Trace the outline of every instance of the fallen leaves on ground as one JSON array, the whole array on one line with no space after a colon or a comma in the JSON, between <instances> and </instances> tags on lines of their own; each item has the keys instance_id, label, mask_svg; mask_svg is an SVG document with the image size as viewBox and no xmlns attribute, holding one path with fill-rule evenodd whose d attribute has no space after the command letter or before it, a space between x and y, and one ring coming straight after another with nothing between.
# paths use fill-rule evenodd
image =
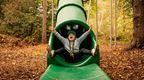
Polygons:
<instances>
[{"instance_id":1,"label":"fallen leaves on ground","mask_svg":"<svg viewBox=\"0 0 144 80\"><path fill-rule=\"evenodd\" d=\"M144 80L144 50L136 49L134 49L130 51L123 51L122 48L124 48L124 45L118 45L116 49L112 49L112 50L107 46L106 45L102 45L101 48L102 49L101 52L101 68L109 75L112 80Z\"/></svg>"},{"instance_id":2,"label":"fallen leaves on ground","mask_svg":"<svg viewBox=\"0 0 144 80\"><path fill-rule=\"evenodd\" d=\"M45 55L46 47L48 45L42 45L30 46L24 45L20 46L14 45L12 44L19 44L16 42L20 40L18 39L14 39L10 41L7 39L5 39L9 41L1 40L0 38L0 79L3 80L39 80L40 77L45 70L46 68L46 53ZM121 49L125 46L123 45L118 45L117 48L110 49L109 46L105 45L100 45L101 53L101 67L108 75L112 80L144 80L144 50L136 49L129 51L124 51ZM14 43L11 43L12 42ZM11 45L8 45L9 44Z\"/></svg>"},{"instance_id":3,"label":"fallen leaves on ground","mask_svg":"<svg viewBox=\"0 0 144 80\"><path fill-rule=\"evenodd\" d=\"M43 73L46 68L46 60L45 51L46 45L40 45L36 46L30 46L21 48L17 47L13 48L10 47L6 48L2 48L1 46L0 51L0 62L1 60L0 65L1 65L0 68L0 79L3 80L39 80L40 75Z\"/></svg>"}]
</instances>

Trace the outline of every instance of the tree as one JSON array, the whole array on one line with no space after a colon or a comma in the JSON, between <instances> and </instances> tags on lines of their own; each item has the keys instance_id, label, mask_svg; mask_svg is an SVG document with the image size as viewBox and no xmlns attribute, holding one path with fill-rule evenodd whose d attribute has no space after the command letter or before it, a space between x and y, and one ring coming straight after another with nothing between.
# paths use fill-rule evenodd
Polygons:
<instances>
[{"instance_id":1,"label":"tree","mask_svg":"<svg viewBox=\"0 0 144 80\"><path fill-rule=\"evenodd\" d=\"M133 39L131 44L131 48L144 48L144 0L132 0L133 13L134 17L133 22L134 26Z\"/></svg>"},{"instance_id":2,"label":"tree","mask_svg":"<svg viewBox=\"0 0 144 80\"><path fill-rule=\"evenodd\" d=\"M0 0L0 24L3 17L2 8L1 4L2 5L4 2L4 0Z\"/></svg>"},{"instance_id":3,"label":"tree","mask_svg":"<svg viewBox=\"0 0 144 80\"><path fill-rule=\"evenodd\" d=\"M38 0L0 0L0 34L3 34L12 35L16 37L20 38L25 41L29 43L34 42L40 42L41 40L41 26L42 22L39 10L38 9L39 5Z\"/></svg>"}]
</instances>

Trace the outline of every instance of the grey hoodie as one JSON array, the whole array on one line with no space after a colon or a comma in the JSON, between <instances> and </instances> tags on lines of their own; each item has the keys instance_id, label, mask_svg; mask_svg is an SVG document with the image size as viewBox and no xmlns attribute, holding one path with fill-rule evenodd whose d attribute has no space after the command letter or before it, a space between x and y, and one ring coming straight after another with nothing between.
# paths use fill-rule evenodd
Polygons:
<instances>
[{"instance_id":1,"label":"grey hoodie","mask_svg":"<svg viewBox=\"0 0 144 80\"><path fill-rule=\"evenodd\" d=\"M53 32L58 39L63 43L64 47L67 51L71 53L72 51L72 53L76 53L79 52L80 45L83 41L88 35L90 33L90 29L87 31L78 38L77 37L75 41L71 42L66 38L65 38L59 34L55 29L54 32ZM73 44L73 48L71 48L71 44Z\"/></svg>"}]
</instances>

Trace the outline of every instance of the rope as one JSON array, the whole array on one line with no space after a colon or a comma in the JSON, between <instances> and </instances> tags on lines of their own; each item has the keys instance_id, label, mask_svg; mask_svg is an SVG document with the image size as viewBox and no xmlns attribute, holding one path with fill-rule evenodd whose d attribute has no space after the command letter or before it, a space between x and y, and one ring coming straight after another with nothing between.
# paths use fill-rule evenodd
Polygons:
<instances>
[{"instance_id":1,"label":"rope","mask_svg":"<svg viewBox=\"0 0 144 80\"><path fill-rule=\"evenodd\" d=\"M90 13L91 5L91 0L89 2L88 14L87 24L88 23L89 24L90 17Z\"/></svg>"},{"instance_id":2,"label":"rope","mask_svg":"<svg viewBox=\"0 0 144 80\"><path fill-rule=\"evenodd\" d=\"M111 17L110 15L111 19L110 17L111 22L110 29L110 48L112 48L112 35L113 23L113 5L112 7L113 3L113 0L110 1L111 8L111 12L110 10Z\"/></svg>"},{"instance_id":3,"label":"rope","mask_svg":"<svg viewBox=\"0 0 144 80\"><path fill-rule=\"evenodd\" d=\"M97 44L98 42L98 27L99 29L98 20L98 0L95 0L96 4L96 15L95 13L96 17L96 22L95 27L96 25L95 29L96 27L96 34Z\"/></svg>"},{"instance_id":4,"label":"rope","mask_svg":"<svg viewBox=\"0 0 144 80\"><path fill-rule=\"evenodd\" d=\"M115 0L115 21L114 34L114 38L115 36L114 41L114 45L116 48L117 42L117 8L118 4L117 6L117 0Z\"/></svg>"},{"instance_id":5,"label":"rope","mask_svg":"<svg viewBox=\"0 0 144 80\"><path fill-rule=\"evenodd\" d=\"M52 28L54 28L54 0L52 0L52 7L51 5L52 9Z\"/></svg>"}]
</instances>

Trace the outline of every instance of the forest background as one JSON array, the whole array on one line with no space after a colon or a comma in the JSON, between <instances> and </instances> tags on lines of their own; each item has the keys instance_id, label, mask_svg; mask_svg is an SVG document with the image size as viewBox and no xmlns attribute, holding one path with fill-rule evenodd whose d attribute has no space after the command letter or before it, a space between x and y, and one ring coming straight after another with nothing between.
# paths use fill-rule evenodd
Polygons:
<instances>
[{"instance_id":1,"label":"forest background","mask_svg":"<svg viewBox=\"0 0 144 80\"><path fill-rule=\"evenodd\" d=\"M98 0L97 8L95 0L91 0L91 5L89 0L85 0L84 5L85 10L89 16L89 24L92 28L94 32L97 36L97 40L100 47L101 58L101 62L100 66L109 77L113 80L144 80L144 49L143 51L144 45L144 25L143 27L144 19L144 14L143 16L144 10L144 0ZM50 32L49 28L52 24L52 10L51 6L52 6L51 0L47 0L46 22L46 44L42 44L43 20L43 7L42 2L46 0L0 0L0 62L0 79L5 80L39 80L39 78L46 68L46 54L47 43L49 38ZM54 13L56 13L57 7L57 0L54 0ZM117 44L115 47L115 38ZM141 26L138 29L137 26ZM98 28L97 25L97 21L98 23Z\"/></svg>"}]
</instances>

